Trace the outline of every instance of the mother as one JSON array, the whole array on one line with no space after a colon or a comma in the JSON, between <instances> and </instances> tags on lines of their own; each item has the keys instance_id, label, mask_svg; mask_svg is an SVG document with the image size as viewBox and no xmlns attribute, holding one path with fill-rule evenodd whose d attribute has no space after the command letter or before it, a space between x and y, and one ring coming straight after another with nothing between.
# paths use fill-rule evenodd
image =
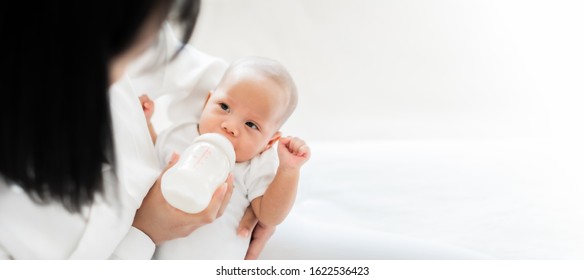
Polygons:
<instances>
[{"instance_id":1,"label":"mother","mask_svg":"<svg viewBox=\"0 0 584 280\"><path fill-rule=\"evenodd\" d=\"M27 2L15 2L12 8L0 11L0 33L11 40L2 43L6 58L0 65L0 82L3 86L4 107L0 113L0 259L61 259L150 258L155 244L186 235L220 216L230 197L232 188L226 184L217 190L209 207L200 214L188 215L169 206L160 195L158 178L161 174L137 97L139 93L132 86L132 79L126 74L126 66L143 56L133 67L134 73L141 73L158 87L148 94L159 95L172 92L174 104L188 104L195 101L198 93L204 95L225 68L222 62L192 51L184 51L174 60L177 49L164 27L161 38L157 36L168 14L174 10L184 27L183 42L189 39L198 14L199 1L182 1L142 0L124 1L107 0L97 1L40 2L35 6ZM260 237L250 248L251 258L262 248L273 229L255 228ZM192 81L184 82L169 72L190 70ZM254 226L255 218L246 214L244 227L248 229ZM183 118L179 105L173 117ZM27 24L13 26L23 19ZM142 55L155 43L149 54Z\"/></svg>"}]
</instances>

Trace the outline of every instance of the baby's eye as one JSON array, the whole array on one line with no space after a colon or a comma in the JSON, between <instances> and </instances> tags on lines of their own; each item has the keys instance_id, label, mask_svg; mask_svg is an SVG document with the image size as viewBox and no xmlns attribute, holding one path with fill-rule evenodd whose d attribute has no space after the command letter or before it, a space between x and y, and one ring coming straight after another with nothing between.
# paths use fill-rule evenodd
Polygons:
<instances>
[{"instance_id":1,"label":"baby's eye","mask_svg":"<svg viewBox=\"0 0 584 280\"><path fill-rule=\"evenodd\" d=\"M222 110L227 111L229 111L229 106L227 104L223 103L219 103L219 107L220 106Z\"/></svg>"},{"instance_id":2,"label":"baby's eye","mask_svg":"<svg viewBox=\"0 0 584 280\"><path fill-rule=\"evenodd\" d=\"M246 122L245 125L253 129L259 130L258 126L252 122Z\"/></svg>"}]
</instances>

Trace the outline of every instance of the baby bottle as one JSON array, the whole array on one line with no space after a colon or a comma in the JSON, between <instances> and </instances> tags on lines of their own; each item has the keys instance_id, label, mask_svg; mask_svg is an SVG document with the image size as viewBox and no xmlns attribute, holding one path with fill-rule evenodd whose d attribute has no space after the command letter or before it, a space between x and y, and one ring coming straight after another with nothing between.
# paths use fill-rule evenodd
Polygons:
<instances>
[{"instance_id":1,"label":"baby bottle","mask_svg":"<svg viewBox=\"0 0 584 280\"><path fill-rule=\"evenodd\" d=\"M207 133L196 138L193 142L181 155L179 161L164 174L161 181L161 190L166 201L174 207L188 213L196 213L200 212L206 208L210 202L213 194L218 186L225 182L235 163L235 154L234 149L231 143L225 136L214 133Z\"/></svg>"}]
</instances>

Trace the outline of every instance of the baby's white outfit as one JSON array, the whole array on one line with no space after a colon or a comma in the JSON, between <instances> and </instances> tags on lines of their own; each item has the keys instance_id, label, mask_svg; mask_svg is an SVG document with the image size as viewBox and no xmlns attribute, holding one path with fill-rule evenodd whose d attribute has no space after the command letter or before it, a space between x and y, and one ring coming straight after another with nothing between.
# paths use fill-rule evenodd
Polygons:
<instances>
[{"instance_id":1,"label":"baby's white outfit","mask_svg":"<svg viewBox=\"0 0 584 280\"><path fill-rule=\"evenodd\" d=\"M253 199L262 196L276 174L278 163L277 151L273 147L246 162L236 163L233 171L234 183L234 189L231 199L222 216L213 222L197 229L187 237L168 241L157 247L154 257L156 259L202 259L206 260L221 259L244 259L251 239L237 236L236 230L243 215ZM158 136L155 147L162 165L166 166L174 152L183 152L199 134L196 122L189 122L175 125L165 130Z\"/></svg>"}]
</instances>

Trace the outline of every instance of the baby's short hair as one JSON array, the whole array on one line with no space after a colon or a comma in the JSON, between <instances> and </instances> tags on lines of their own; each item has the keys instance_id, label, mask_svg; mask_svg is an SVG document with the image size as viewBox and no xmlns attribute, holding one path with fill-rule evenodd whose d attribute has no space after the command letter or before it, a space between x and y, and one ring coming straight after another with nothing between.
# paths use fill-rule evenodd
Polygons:
<instances>
[{"instance_id":1,"label":"baby's short hair","mask_svg":"<svg viewBox=\"0 0 584 280\"><path fill-rule=\"evenodd\" d=\"M286 111L281 115L280 126L289 118L297 106L298 98L297 88L291 76L281 63L275 60L263 57L247 56L248 57L243 57L236 60L229 66L219 84L220 86L234 75L240 71L247 70L262 77L270 79L280 85L284 91L288 93L288 97Z\"/></svg>"}]
</instances>

